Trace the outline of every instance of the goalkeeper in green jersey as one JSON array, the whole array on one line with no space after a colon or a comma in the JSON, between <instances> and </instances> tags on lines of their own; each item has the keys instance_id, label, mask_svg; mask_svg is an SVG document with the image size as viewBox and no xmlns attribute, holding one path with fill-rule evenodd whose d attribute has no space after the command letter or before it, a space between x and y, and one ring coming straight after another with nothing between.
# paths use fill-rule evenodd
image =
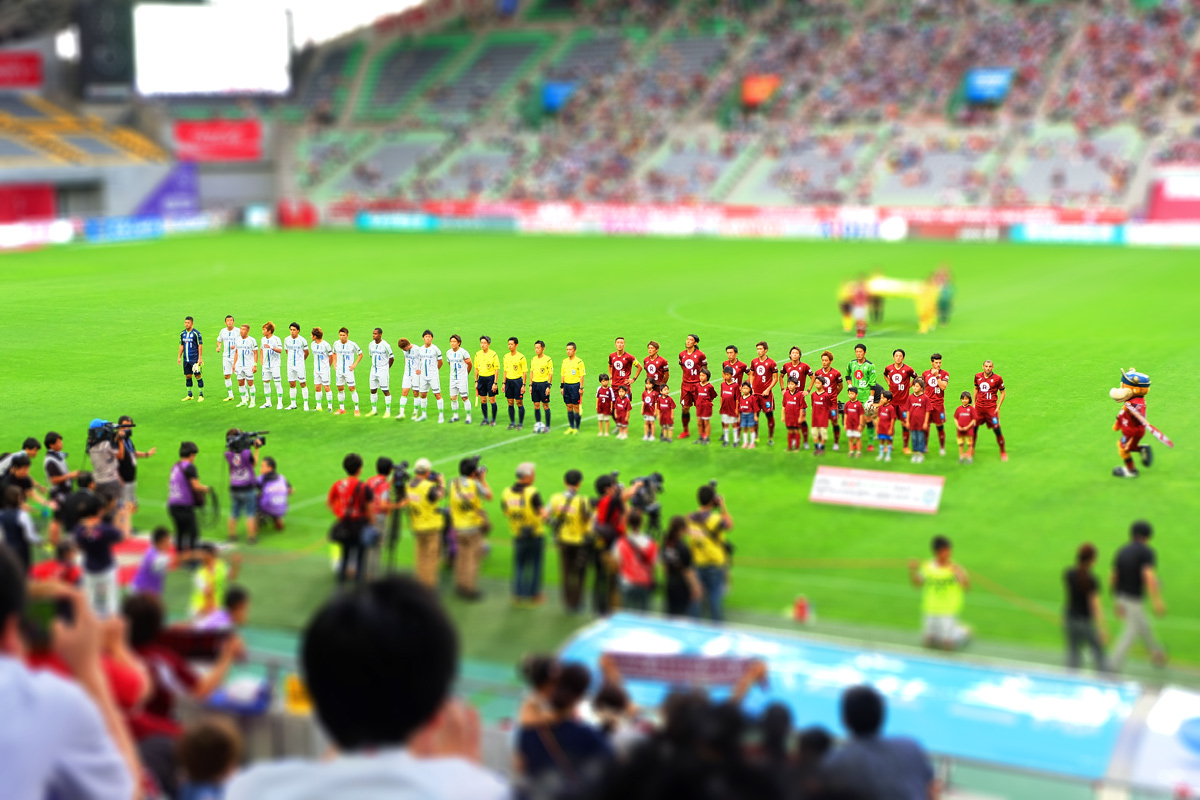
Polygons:
<instances>
[{"instance_id":1,"label":"goalkeeper in green jersey","mask_svg":"<svg viewBox=\"0 0 1200 800\"><path fill-rule=\"evenodd\" d=\"M857 388L859 398L867 407L878 403L883 388L877 382L876 366L866 356L866 345L858 342L855 346L855 357L848 365L844 373L847 388ZM874 421L868 421L865 426L864 437L868 452L873 450L875 431ZM873 419L872 415L868 414L868 419Z\"/></svg>"}]
</instances>

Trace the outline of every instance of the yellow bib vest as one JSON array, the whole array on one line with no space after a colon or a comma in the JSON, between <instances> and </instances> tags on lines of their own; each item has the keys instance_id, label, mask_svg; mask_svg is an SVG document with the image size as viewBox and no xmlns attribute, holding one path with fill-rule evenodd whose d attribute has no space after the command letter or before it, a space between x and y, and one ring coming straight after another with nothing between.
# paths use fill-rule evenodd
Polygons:
<instances>
[{"instance_id":1,"label":"yellow bib vest","mask_svg":"<svg viewBox=\"0 0 1200 800\"><path fill-rule=\"evenodd\" d=\"M441 532L442 524L442 517L438 510L437 502L428 500L428 496L436 484L433 480L416 478L409 484L408 497L408 507L411 523L414 533L420 534Z\"/></svg>"},{"instance_id":2,"label":"yellow bib vest","mask_svg":"<svg viewBox=\"0 0 1200 800\"><path fill-rule=\"evenodd\" d=\"M514 487L506 487L502 494L502 501L504 512L514 536L519 536L525 533L536 535L542 535L541 522L538 512L534 509L531 502L533 495L537 493L537 489L531 484L514 491Z\"/></svg>"}]
</instances>

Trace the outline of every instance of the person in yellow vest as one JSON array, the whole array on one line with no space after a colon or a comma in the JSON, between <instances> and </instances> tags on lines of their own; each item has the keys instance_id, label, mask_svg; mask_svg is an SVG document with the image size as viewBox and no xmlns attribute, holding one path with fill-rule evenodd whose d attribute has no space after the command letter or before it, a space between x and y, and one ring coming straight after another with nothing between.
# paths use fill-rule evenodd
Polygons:
<instances>
[{"instance_id":1,"label":"person in yellow vest","mask_svg":"<svg viewBox=\"0 0 1200 800\"><path fill-rule=\"evenodd\" d=\"M517 337L509 337L508 342L508 351L503 358L503 365L505 394L508 404L510 421L509 430L520 430L523 424L525 413L523 402L526 386L528 367L526 357L517 350L518 342Z\"/></svg>"},{"instance_id":2,"label":"person in yellow vest","mask_svg":"<svg viewBox=\"0 0 1200 800\"><path fill-rule=\"evenodd\" d=\"M561 363L560 392L567 409L568 427L564 434L577 435L581 424L581 399L584 387L584 378L586 374L584 362L576 356L576 342L569 342L566 346L567 358Z\"/></svg>"},{"instance_id":3,"label":"person in yellow vest","mask_svg":"<svg viewBox=\"0 0 1200 800\"><path fill-rule=\"evenodd\" d=\"M963 568L952 560L952 545L947 537L939 535L932 539L933 558L921 565L915 558L909 562L910 579L914 586L922 589L923 641L926 646L949 650L961 648L969 641L972 630L958 621L958 616L961 611L965 592L969 587L969 576Z\"/></svg>"},{"instance_id":4,"label":"person in yellow vest","mask_svg":"<svg viewBox=\"0 0 1200 800\"><path fill-rule=\"evenodd\" d=\"M474 363L476 374L476 390L482 414L481 426L495 425L497 418L497 374L501 368L500 359L496 352L490 349L491 337L486 335L480 337L480 349L475 355ZM488 419L488 408L490 404L491 420Z\"/></svg>"},{"instance_id":5,"label":"person in yellow vest","mask_svg":"<svg viewBox=\"0 0 1200 800\"><path fill-rule=\"evenodd\" d=\"M516 482L502 491L502 506L513 536L514 567L513 590L514 604L520 606L534 605L541 601L542 566L544 551L544 537L543 524L549 516L538 490L534 487L535 465L531 462L522 462L516 469Z\"/></svg>"},{"instance_id":6,"label":"person in yellow vest","mask_svg":"<svg viewBox=\"0 0 1200 800\"><path fill-rule=\"evenodd\" d=\"M723 602L727 584L732 548L724 534L733 527L733 521L726 508L723 497L718 494L713 484L706 484L698 490L699 509L687 517L691 529L689 539L694 569L703 590L703 596L700 601L702 617L707 610L708 617L715 622L723 621Z\"/></svg>"},{"instance_id":7,"label":"person in yellow vest","mask_svg":"<svg viewBox=\"0 0 1200 800\"><path fill-rule=\"evenodd\" d=\"M590 554L587 545L590 518L589 501L578 493L584 477L579 470L573 469L566 472L564 478L565 490L552 496L550 501L549 518L559 551L563 604L570 613L582 612L583 589Z\"/></svg>"},{"instance_id":8,"label":"person in yellow vest","mask_svg":"<svg viewBox=\"0 0 1200 800\"><path fill-rule=\"evenodd\" d=\"M228 565L220 558L217 546L209 541L198 546L199 564L193 577L193 589L190 600L190 615L197 619L208 615L218 610L229 583L237 579L240 569L241 559L239 554L234 553L230 556Z\"/></svg>"},{"instance_id":9,"label":"person in yellow vest","mask_svg":"<svg viewBox=\"0 0 1200 800\"><path fill-rule=\"evenodd\" d=\"M551 358L545 354L545 341L537 340L534 345L535 356L529 363L529 375L532 401L534 406L535 418L534 433L547 433L550 428L550 407L549 402L551 381L553 376L553 363ZM544 425L541 418L544 412L545 418Z\"/></svg>"},{"instance_id":10,"label":"person in yellow vest","mask_svg":"<svg viewBox=\"0 0 1200 800\"><path fill-rule=\"evenodd\" d=\"M450 483L448 490L450 516L457 544L457 551L454 561L456 593L466 600L477 601L484 596L476 587L482 538L491 529L481 503L493 500L493 493L486 481L486 468L480 465L480 458L477 456L460 460L459 476Z\"/></svg>"},{"instance_id":11,"label":"person in yellow vest","mask_svg":"<svg viewBox=\"0 0 1200 800\"><path fill-rule=\"evenodd\" d=\"M414 463L414 474L407 491L407 507L410 517L410 524L416 544L415 564L416 576L420 582L430 587L436 587L442 532L445 520L438 506L446 488L443 475L433 473L431 461L422 457Z\"/></svg>"}]
</instances>

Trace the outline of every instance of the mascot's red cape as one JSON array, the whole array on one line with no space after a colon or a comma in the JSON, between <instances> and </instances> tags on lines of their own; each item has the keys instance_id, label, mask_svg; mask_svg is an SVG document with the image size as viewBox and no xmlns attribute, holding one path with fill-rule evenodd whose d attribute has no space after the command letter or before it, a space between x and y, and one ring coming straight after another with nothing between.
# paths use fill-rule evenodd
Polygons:
<instances>
[{"instance_id":1,"label":"mascot's red cape","mask_svg":"<svg viewBox=\"0 0 1200 800\"><path fill-rule=\"evenodd\" d=\"M1121 434L1118 444L1118 452L1123 464L1113 468L1113 476L1121 478L1137 478L1140 473L1135 466L1134 455L1139 455L1143 467L1151 467L1153 455L1149 444L1140 444L1146 432L1146 396L1150 389L1150 377L1131 368L1122 372L1120 386L1109 391L1110 397L1122 405L1112 429Z\"/></svg>"}]
</instances>

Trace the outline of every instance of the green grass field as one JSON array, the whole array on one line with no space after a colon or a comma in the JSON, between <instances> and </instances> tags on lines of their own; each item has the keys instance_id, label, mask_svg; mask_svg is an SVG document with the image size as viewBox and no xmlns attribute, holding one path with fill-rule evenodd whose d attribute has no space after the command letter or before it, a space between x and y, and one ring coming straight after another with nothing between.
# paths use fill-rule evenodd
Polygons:
<instances>
[{"instance_id":1,"label":"green grass field","mask_svg":"<svg viewBox=\"0 0 1200 800\"><path fill-rule=\"evenodd\" d=\"M1187 408L1188 367L1200 360L1193 316L1200 300L1191 251L919 243L897 244L368 234L321 232L289 234L235 234L121 246L50 249L4 257L3 361L6 404L2 450L53 428L65 434L72 467L82 465L84 431L92 417L134 416L138 448L159 447L159 456L141 465L139 529L165 522L166 475L181 439L198 441L201 480L222 486L224 431L232 426L272 431L266 448L296 488L288 529L245 554L244 580L255 592L254 623L295 629L333 587L323 538L331 522L322 499L348 451L413 460L424 455L452 474L460 457L480 452L498 484L524 459L536 462L543 491L557 491L567 468L582 468L587 481L615 469L628 479L657 469L666 476L665 513L690 512L698 485L717 478L735 520L738 552L729 604L737 612L779 619L799 593L810 596L822 620L916 633L919 597L907 584L903 560L926 555L929 537L942 532L954 538L957 558L980 579L964 613L983 641L1059 649L1060 575L1080 541L1096 542L1105 566L1137 516L1153 520L1169 612L1159 629L1179 664L1200 663L1200 568L1194 558L1198 463L1193 451L1200 427ZM265 321L323 326L329 337L343 324L364 349L376 324L391 342L432 327L439 345L458 332L474 353L478 335L518 336L528 356L535 338L545 339L557 364L567 340L575 340L594 380L619 333L640 358L646 340L659 339L669 359L694 331L714 362L732 342L746 355L764 337L780 362L794 343L814 365L820 350L831 349L840 369L851 357L854 340L842 331L834 300L838 282L876 266L899 279L923 277L942 261L953 265L959 297L952 324L920 337L911 303L890 301L885 324L869 332L869 355L881 369L899 345L920 372L934 350L943 352L953 399L988 357L1008 384L1002 422L1012 460L1001 464L992 434L982 432L975 465L959 466L953 453L916 466L897 458L886 468L947 476L941 512L931 516L819 506L807 501L815 464L811 453L786 454L782 429L776 446L751 452L692 446L597 439L587 402L583 436L532 436L532 411L523 431L235 408L226 402L214 340L227 312L257 328ZM485 571L493 588L484 606L449 601L463 626L468 655L505 659L525 647L552 646L582 622L549 607L532 612L508 607L499 581L511 570L505 533L497 532ZM1106 396L1123 366L1151 374L1150 417L1178 443L1136 481L1114 480L1116 404ZM193 314L206 342L208 403L186 403L176 354L182 318ZM358 386L365 406L368 369L363 365ZM411 563L411 543L401 545L403 564ZM823 463L849 465L842 451ZM558 404L554 420L560 431L566 415ZM171 595L182 601L182 577ZM865 458L854 466L881 468Z\"/></svg>"}]
</instances>

